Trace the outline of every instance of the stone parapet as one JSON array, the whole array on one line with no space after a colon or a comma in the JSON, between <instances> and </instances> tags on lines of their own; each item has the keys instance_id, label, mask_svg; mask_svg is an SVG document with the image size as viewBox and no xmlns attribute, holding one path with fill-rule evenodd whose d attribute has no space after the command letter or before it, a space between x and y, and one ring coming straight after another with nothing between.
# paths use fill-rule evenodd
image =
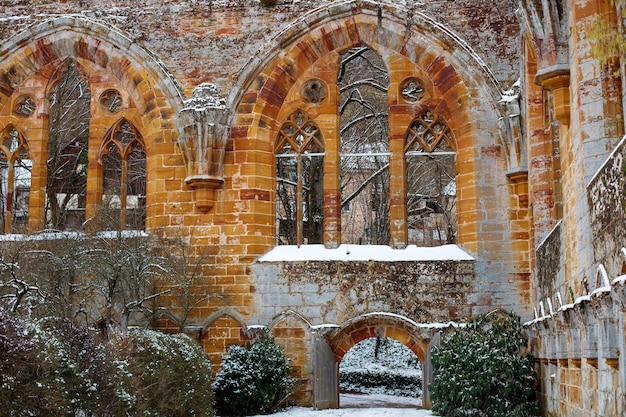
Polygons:
<instances>
[{"instance_id":1,"label":"stone parapet","mask_svg":"<svg viewBox=\"0 0 626 417\"><path fill-rule=\"evenodd\" d=\"M538 389L538 396L544 411L557 410L563 415L583 415L591 417L623 415L625 403L621 400L626 392L626 388L622 376L626 371L625 365L620 357L626 346L622 328L626 314L625 284L626 280L624 276L615 277L609 286L602 286L595 288L588 294L579 297L572 303L562 305L550 311L543 311L544 315L524 324L525 332L529 338L531 351L535 358L540 381Z\"/></svg>"}]
</instances>

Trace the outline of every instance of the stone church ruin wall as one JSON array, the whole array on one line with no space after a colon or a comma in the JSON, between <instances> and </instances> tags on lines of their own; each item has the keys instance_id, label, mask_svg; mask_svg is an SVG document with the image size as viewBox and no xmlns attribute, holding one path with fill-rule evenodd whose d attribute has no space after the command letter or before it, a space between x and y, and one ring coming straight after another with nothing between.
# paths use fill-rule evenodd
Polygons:
<instances>
[{"instance_id":1,"label":"stone church ruin wall","mask_svg":"<svg viewBox=\"0 0 626 417\"><path fill-rule=\"evenodd\" d=\"M39 232L47 227L47 166L51 113L59 80L78 79L88 101L86 160L77 165L84 171L85 196L72 207L91 220L108 199L107 160L119 142L139 143L146 195L120 193L117 201L144 201L146 231L171 240L182 237L197 260L200 280L192 289L202 301L190 311L183 328L199 341L217 368L229 345L244 344L268 328L287 349L303 388L297 401L321 408L338 406L335 367L339 358L357 341L382 334L400 340L424 360L440 326L499 308L516 311L525 322L540 377L538 392L546 415L622 415L626 383L624 319L624 144L624 97L624 56L597 57L587 28L598 16L622 36L623 22L610 2L599 0L461 0L457 1L279 0L272 7L255 0L162 0L100 2L96 0L0 0L0 170L4 187L22 199L1 206L16 221L6 220L1 230ZM453 160L453 176L442 190L454 201L454 232L445 232L469 258L347 260L326 258L265 260L261 257L280 247L281 222L309 228L306 215L278 216L278 159L303 137L313 138L324 159L318 203L324 219L316 243L328 252L342 248L342 212L349 209L341 193L341 65L348 51L366 51L376 58L386 78L382 86L387 146L380 153L388 162L389 244L383 248L397 254L416 247L408 235L435 231L437 226L409 229L410 216L437 209L432 198L409 214L409 158L432 148L409 148L409 137L427 141L437 137ZM5 186L16 172L13 157L32 167L26 182ZM161 316L155 327L176 332L176 320ZM294 160L311 158L306 147ZM289 147L279 142L280 133L291 139ZM357 149L366 159L373 148ZM437 136L422 133L433 128Z\"/></svg>"}]
</instances>

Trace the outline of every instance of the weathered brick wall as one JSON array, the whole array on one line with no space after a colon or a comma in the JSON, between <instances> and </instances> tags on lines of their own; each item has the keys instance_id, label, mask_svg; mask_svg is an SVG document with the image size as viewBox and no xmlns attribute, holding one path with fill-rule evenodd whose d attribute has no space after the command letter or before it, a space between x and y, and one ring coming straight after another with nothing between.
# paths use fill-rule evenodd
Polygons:
<instances>
[{"instance_id":1,"label":"weathered brick wall","mask_svg":"<svg viewBox=\"0 0 626 417\"><path fill-rule=\"evenodd\" d=\"M561 2L559 11L523 0L521 12L540 17L527 25L525 83L528 87L525 107L529 117L525 120L530 150L530 184L536 239L536 256L533 271L533 302L538 318L526 324L534 356L538 359L539 395L544 415L583 416L623 415L626 374L620 352L625 348L624 321L624 283L621 248L624 241L624 194L623 145L616 147L623 134L624 125L621 98L624 94L619 75L610 68L618 59L614 56L603 56L592 46L598 42L589 30L596 18L617 31L618 22L613 3L594 0Z\"/></svg>"},{"instance_id":2,"label":"weathered brick wall","mask_svg":"<svg viewBox=\"0 0 626 417\"><path fill-rule=\"evenodd\" d=\"M622 248L626 246L626 188L624 160L626 156L626 147L623 140L588 186L588 198L591 211L591 223L595 263L604 265L610 277L621 274L626 254L622 253ZM596 282L593 282L591 290L595 289Z\"/></svg>"},{"instance_id":3,"label":"weathered brick wall","mask_svg":"<svg viewBox=\"0 0 626 417\"><path fill-rule=\"evenodd\" d=\"M368 337L385 336L395 338L413 350L421 361L425 360L429 344L436 330L450 321L460 321L484 309L481 298L476 296L476 277L473 260L376 262L370 261L266 261L262 259L251 266L256 279L255 291L257 295L254 315L248 324L268 326L277 339L289 346L293 359L292 365L304 382L321 371L310 362L313 354L311 343L303 343L303 338L310 340L311 332L320 331L325 335L337 360L356 343ZM310 380L300 391L299 399L310 401L314 397ZM398 322L388 323L385 318L394 319Z\"/></svg>"},{"instance_id":4,"label":"weathered brick wall","mask_svg":"<svg viewBox=\"0 0 626 417\"><path fill-rule=\"evenodd\" d=\"M310 384L311 340L312 325L349 324L340 343L344 351L360 338L382 333L399 338L423 357L428 345L411 332L425 323L462 319L502 306L530 319L529 186L518 144L501 129L501 93L518 78L520 37L514 13L516 0L407 2L412 8L372 2L282 1L269 9L252 0L210 1L145 1L140 8L130 0L115 1L113 5L95 1L0 1L0 36L7 47L0 56L0 128L18 124L32 145L42 169L45 158L46 87L56 65L71 57L86 67L88 85L98 91L115 86L128 106L125 112L146 139L148 159L147 229L171 237L186 236L193 255L202 258L203 281L198 283L197 294L222 294L200 304L191 312L187 330L199 339L216 364L229 345L247 343L252 324L269 326L295 359L293 365ZM337 99L331 94L320 106L303 101L300 86L311 77L319 77L336 93L337 59L340 53L362 42L376 50L384 60L391 77L388 96L392 161L392 247L405 245L405 186L402 155L407 126L424 105L434 108L446 119L458 142L456 185L460 244L476 258L474 262L346 262L253 264L259 257L275 246L275 168L272 143L284 118L299 107L309 111L327 140L326 211L339 217L332 176L337 177L338 140ZM198 194L184 180L188 174L178 141L181 130L180 112L196 86L206 81L216 84L228 101L230 135L225 148L222 183L215 191L210 209L198 207ZM90 171L98 180L97 146L116 116L104 113L93 93L94 127L90 134ZM426 103L403 103L398 91L403 79L418 75L428 89ZM26 121L13 114L11 105L19 93L33 93L38 102L37 113ZM403 317L399 322L369 319L355 324L350 321L360 315L380 311ZM43 207L44 170L40 170L32 201ZM329 227L325 236L328 246L340 244L340 230ZM310 404L312 386L305 384L302 400ZM15 35L27 28L32 32L16 41ZM520 175L506 175L511 168L521 168ZM164 318L162 327L169 330L176 328ZM99 203L95 192L90 199L93 208ZM325 8L306 14L321 3Z\"/></svg>"},{"instance_id":5,"label":"weathered brick wall","mask_svg":"<svg viewBox=\"0 0 626 417\"><path fill-rule=\"evenodd\" d=\"M553 230L540 244L536 251L536 265L534 280L536 287L536 297L538 301L544 303L544 308L548 308L545 304L549 298L553 306L560 307L559 300L556 296L557 293L561 294L563 304L564 303L575 301L571 298L570 288L566 286L564 277L563 234L562 225L559 223Z\"/></svg>"},{"instance_id":6,"label":"weathered brick wall","mask_svg":"<svg viewBox=\"0 0 626 417\"><path fill-rule=\"evenodd\" d=\"M332 0L282 0L272 7L264 7L256 0L180 0L166 1L149 0L139 3L129 0L117 0L113 5L96 0L38 1L1 0L0 7L0 39L7 39L33 23L64 14L82 16L104 22L122 30L136 43L154 52L165 64L184 88L185 93L189 96L194 87L203 82L215 83L224 92L229 90L237 74L252 56L263 51L264 45L304 13L326 4L332 4ZM519 27L514 15L517 1L503 0L488 3L478 0L455 1L452 8L449 1L440 0L421 3L406 2L415 11L423 12L435 20L446 25L477 51L506 88L518 78L519 61L516 57L519 40L517 35Z\"/></svg>"},{"instance_id":7,"label":"weathered brick wall","mask_svg":"<svg viewBox=\"0 0 626 417\"><path fill-rule=\"evenodd\" d=\"M590 297L576 299L575 303L568 305L551 316L547 316L527 324L527 331L531 339L532 353L537 359L538 375L539 379L538 396L545 414L555 413L564 416L613 416L622 415L625 411L623 398L625 384L623 366L620 359L620 354L626 346L624 340L623 327L625 299L624 282L622 279L605 292L596 293Z\"/></svg>"},{"instance_id":8,"label":"weathered brick wall","mask_svg":"<svg viewBox=\"0 0 626 417\"><path fill-rule=\"evenodd\" d=\"M257 281L256 290L258 294L256 324L268 323L282 312L298 306L298 312L308 319L312 325L331 324L340 324L360 315L375 312L389 312L409 318L419 323L446 322L452 320L461 320L474 314L474 308L481 308L474 297L476 282L473 261L386 262L362 261L308 261L304 262L260 262L253 265Z\"/></svg>"}]
</instances>

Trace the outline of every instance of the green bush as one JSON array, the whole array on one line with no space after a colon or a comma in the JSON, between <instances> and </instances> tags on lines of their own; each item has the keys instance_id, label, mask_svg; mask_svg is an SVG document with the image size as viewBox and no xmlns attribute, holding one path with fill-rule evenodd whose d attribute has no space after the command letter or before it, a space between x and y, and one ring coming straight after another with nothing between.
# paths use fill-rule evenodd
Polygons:
<instances>
[{"instance_id":1,"label":"green bush","mask_svg":"<svg viewBox=\"0 0 626 417\"><path fill-rule=\"evenodd\" d=\"M216 401L216 410L224 416L243 416L273 413L287 405L287 399L293 393L295 386L295 379L290 376L291 370L288 359L285 357L283 348L275 343L273 338L261 338L253 342L249 348L233 345L223 359L222 365L213 384L213 389Z\"/></svg>"},{"instance_id":2,"label":"green bush","mask_svg":"<svg viewBox=\"0 0 626 417\"><path fill-rule=\"evenodd\" d=\"M416 397L421 394L422 384L421 377L418 375L405 374L396 372L392 369L364 369L360 370L341 371L340 376L341 386L342 390L347 389L343 387L355 387L358 392L376 392L387 393L391 392L395 395L411 397Z\"/></svg>"},{"instance_id":3,"label":"green bush","mask_svg":"<svg viewBox=\"0 0 626 417\"><path fill-rule=\"evenodd\" d=\"M522 334L519 317L511 313L506 318L496 314L479 316L471 320L466 327L457 328L451 333L443 337L439 347L433 349L432 358L434 373L434 382L429 386L433 405L433 410L443 417L526 417L539 415L533 388L535 376L530 355L521 353L527 342Z\"/></svg>"},{"instance_id":4,"label":"green bush","mask_svg":"<svg viewBox=\"0 0 626 417\"><path fill-rule=\"evenodd\" d=\"M194 416L203 417L214 416L211 383L211 364L199 345L184 334L169 335L149 330L134 330L129 332L125 354L125 359L136 399L131 415L174 417Z\"/></svg>"},{"instance_id":5,"label":"green bush","mask_svg":"<svg viewBox=\"0 0 626 417\"><path fill-rule=\"evenodd\" d=\"M21 413L35 415L53 415L56 407L63 406L67 401L63 398L58 400L51 398L47 399L47 376L55 366L52 364L45 366L39 346L33 341L26 323L12 316L0 306L0 402L2 406L0 412L1 416L21 415ZM40 378L44 378L42 383Z\"/></svg>"},{"instance_id":6,"label":"green bush","mask_svg":"<svg viewBox=\"0 0 626 417\"><path fill-rule=\"evenodd\" d=\"M61 377L62 386L58 387L58 391L63 393L69 400L68 415L74 416L78 411L86 415L109 416L126 416L126 411L135 399L127 393L127 387L126 371L118 366L115 355L108 343L98 339L94 333L87 328L68 319L60 318L48 318L39 321L39 326L44 331L33 338L40 343L45 341L52 350L48 353L54 356L59 368L57 372Z\"/></svg>"},{"instance_id":7,"label":"green bush","mask_svg":"<svg viewBox=\"0 0 626 417\"><path fill-rule=\"evenodd\" d=\"M53 318L32 322L14 317L0 308L0 405L0 416L73 416L78 415L123 416L134 399L124 394L123 387L123 373L117 366L112 353L106 344L100 343L91 332L69 320Z\"/></svg>"},{"instance_id":8,"label":"green bush","mask_svg":"<svg viewBox=\"0 0 626 417\"><path fill-rule=\"evenodd\" d=\"M403 344L393 339L384 337L373 337L359 342L349 350L343 358L340 365L340 390L344 392L353 392L373 394L384 394L411 397L419 397L422 392L422 373L418 358Z\"/></svg>"},{"instance_id":9,"label":"green bush","mask_svg":"<svg viewBox=\"0 0 626 417\"><path fill-rule=\"evenodd\" d=\"M107 417L146 416L178 417L187 416L212 417L211 364L199 346L185 335L168 335L151 331L131 331L128 337L111 342L98 338L92 331L67 319L51 318L35 321L16 317L0 307L0 417L33 416L58 417L92 416Z\"/></svg>"}]
</instances>

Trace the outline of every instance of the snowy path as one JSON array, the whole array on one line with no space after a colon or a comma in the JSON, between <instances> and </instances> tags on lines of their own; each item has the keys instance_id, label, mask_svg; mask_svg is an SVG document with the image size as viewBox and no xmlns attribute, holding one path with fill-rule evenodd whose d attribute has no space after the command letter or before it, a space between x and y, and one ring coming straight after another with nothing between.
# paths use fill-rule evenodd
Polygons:
<instances>
[{"instance_id":1,"label":"snowy path","mask_svg":"<svg viewBox=\"0 0 626 417\"><path fill-rule=\"evenodd\" d=\"M354 394L342 393L340 396L340 404L341 408L394 408L402 409L411 408L419 408L421 405L421 398L414 398L381 394Z\"/></svg>"},{"instance_id":2,"label":"snowy path","mask_svg":"<svg viewBox=\"0 0 626 417\"><path fill-rule=\"evenodd\" d=\"M366 395L342 394L340 398L341 408L332 410L314 410L310 408L297 407L293 407L285 411L271 415L277 417L432 417L433 415L430 410L423 410L415 408L419 405L420 400L403 397L399 397L380 395Z\"/></svg>"},{"instance_id":3,"label":"snowy path","mask_svg":"<svg viewBox=\"0 0 626 417\"><path fill-rule=\"evenodd\" d=\"M272 415L278 417L430 417L434 415L428 410L422 410L402 408L370 408L366 409L360 408L342 408L335 410L313 410L309 408L304 408L294 407L284 412L280 412Z\"/></svg>"}]
</instances>

